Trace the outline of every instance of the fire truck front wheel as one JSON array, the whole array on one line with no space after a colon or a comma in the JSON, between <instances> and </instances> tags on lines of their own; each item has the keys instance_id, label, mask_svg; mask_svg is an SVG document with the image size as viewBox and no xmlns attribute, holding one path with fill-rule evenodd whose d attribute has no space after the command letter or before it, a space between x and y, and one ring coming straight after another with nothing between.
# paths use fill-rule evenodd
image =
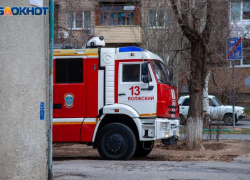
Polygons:
<instances>
[{"instance_id":1,"label":"fire truck front wheel","mask_svg":"<svg viewBox=\"0 0 250 180\"><path fill-rule=\"evenodd\" d=\"M132 130L127 126L123 124L117 123L113 123L106 126L102 129L98 135L97 142L97 148L100 155L103 159L112 160L127 160L131 158L134 154L136 149L136 138Z\"/></svg>"}]
</instances>

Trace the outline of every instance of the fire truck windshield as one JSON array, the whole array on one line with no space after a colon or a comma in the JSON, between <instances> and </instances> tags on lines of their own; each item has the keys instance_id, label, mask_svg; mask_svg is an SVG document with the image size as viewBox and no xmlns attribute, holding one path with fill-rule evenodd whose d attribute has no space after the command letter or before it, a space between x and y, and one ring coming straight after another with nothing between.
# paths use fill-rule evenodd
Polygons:
<instances>
[{"instance_id":1,"label":"fire truck windshield","mask_svg":"<svg viewBox=\"0 0 250 180\"><path fill-rule=\"evenodd\" d=\"M165 64L160 61L156 60L152 60L151 63L153 67L153 69L155 73L157 79L159 83L166 84L167 84L171 85L170 78L170 73L168 69L166 68Z\"/></svg>"}]
</instances>

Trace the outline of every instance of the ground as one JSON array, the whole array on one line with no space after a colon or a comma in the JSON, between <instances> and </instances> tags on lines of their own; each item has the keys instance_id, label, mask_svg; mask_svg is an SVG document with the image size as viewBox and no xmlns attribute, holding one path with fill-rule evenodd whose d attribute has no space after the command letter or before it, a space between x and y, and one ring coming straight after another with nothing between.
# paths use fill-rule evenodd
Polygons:
<instances>
[{"instance_id":1,"label":"ground","mask_svg":"<svg viewBox=\"0 0 250 180\"><path fill-rule=\"evenodd\" d=\"M202 142L204 149L200 151L188 151L185 145L185 141L179 141L176 145L165 147L160 144L160 142L156 142L153 150L147 157L143 158L132 158L132 160L163 161L224 161L228 162L234 160L232 159L240 155L244 155L248 153L250 148L250 141L244 140L219 140L219 143L215 140L208 141L207 139ZM87 159L91 160L93 159L98 160L96 159L101 159L96 149L92 149L92 146L88 146L83 144L53 144L53 156L54 160L64 160L83 159Z\"/></svg>"}]
</instances>

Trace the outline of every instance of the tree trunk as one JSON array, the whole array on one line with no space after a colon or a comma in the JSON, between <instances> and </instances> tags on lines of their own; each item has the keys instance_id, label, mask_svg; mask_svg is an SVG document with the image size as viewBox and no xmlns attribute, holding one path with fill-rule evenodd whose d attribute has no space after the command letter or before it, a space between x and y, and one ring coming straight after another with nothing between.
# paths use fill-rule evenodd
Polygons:
<instances>
[{"instance_id":1,"label":"tree trunk","mask_svg":"<svg viewBox=\"0 0 250 180\"><path fill-rule=\"evenodd\" d=\"M208 113L209 115L210 111L208 97L209 93L208 92L208 86L210 75L210 71L209 71L205 79L205 82L203 90L203 111L204 113Z\"/></svg>"},{"instance_id":2,"label":"tree trunk","mask_svg":"<svg viewBox=\"0 0 250 180\"><path fill-rule=\"evenodd\" d=\"M202 101L203 101L202 97L203 93L203 82L202 77L204 72L202 67L206 61L203 60L204 56L205 47L202 41L197 39L192 42L191 43L191 55L192 59L191 64L191 77L189 86L190 98L190 107L194 107L193 108L189 108L189 110L187 122L187 135L186 142L189 149L197 149L201 148L202 135L203 125L203 117L202 119L203 106Z\"/></svg>"}]
</instances>

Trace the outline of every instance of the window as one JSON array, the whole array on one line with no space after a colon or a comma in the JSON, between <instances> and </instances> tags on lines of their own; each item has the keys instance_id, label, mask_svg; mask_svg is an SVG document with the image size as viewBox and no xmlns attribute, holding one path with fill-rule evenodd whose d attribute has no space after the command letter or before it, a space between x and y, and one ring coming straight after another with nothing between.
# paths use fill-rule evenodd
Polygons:
<instances>
[{"instance_id":1,"label":"window","mask_svg":"<svg viewBox=\"0 0 250 180\"><path fill-rule=\"evenodd\" d=\"M83 81L83 59L79 59L56 59L55 62L55 83L82 83Z\"/></svg>"},{"instance_id":2,"label":"window","mask_svg":"<svg viewBox=\"0 0 250 180\"><path fill-rule=\"evenodd\" d=\"M211 99L209 99L209 106L215 106L215 105Z\"/></svg>"},{"instance_id":3,"label":"window","mask_svg":"<svg viewBox=\"0 0 250 180\"><path fill-rule=\"evenodd\" d=\"M67 12L67 28L70 29L77 29L90 28L91 26L91 13L90 11L86 11L84 12Z\"/></svg>"},{"instance_id":4,"label":"window","mask_svg":"<svg viewBox=\"0 0 250 180\"><path fill-rule=\"evenodd\" d=\"M170 16L171 11L167 9L166 10L162 9L158 10L149 10L149 27L156 28L164 28L169 25L171 24L171 14Z\"/></svg>"},{"instance_id":5,"label":"window","mask_svg":"<svg viewBox=\"0 0 250 180\"><path fill-rule=\"evenodd\" d=\"M243 19L250 19L250 0L246 0L244 1L243 2Z\"/></svg>"},{"instance_id":6,"label":"window","mask_svg":"<svg viewBox=\"0 0 250 180\"><path fill-rule=\"evenodd\" d=\"M168 84L169 84L170 80L170 73L166 67L165 64L164 64L161 62L157 60L152 60L151 63L156 76L159 83Z\"/></svg>"},{"instance_id":7,"label":"window","mask_svg":"<svg viewBox=\"0 0 250 180\"><path fill-rule=\"evenodd\" d=\"M250 40L248 39L243 39L242 42L242 46L243 56L242 65L250 65Z\"/></svg>"},{"instance_id":8,"label":"window","mask_svg":"<svg viewBox=\"0 0 250 180\"><path fill-rule=\"evenodd\" d=\"M214 100L212 100L216 106L221 106L223 104L215 97L211 98Z\"/></svg>"},{"instance_id":9,"label":"window","mask_svg":"<svg viewBox=\"0 0 250 180\"><path fill-rule=\"evenodd\" d=\"M189 106L190 102L190 99L188 98L186 99L185 99L182 105L183 106Z\"/></svg>"},{"instance_id":10,"label":"window","mask_svg":"<svg viewBox=\"0 0 250 180\"><path fill-rule=\"evenodd\" d=\"M152 27L156 27L156 19L157 15L156 10L150 10L149 13L149 26Z\"/></svg>"},{"instance_id":11,"label":"window","mask_svg":"<svg viewBox=\"0 0 250 180\"><path fill-rule=\"evenodd\" d=\"M239 60L234 60L233 62L235 66L250 66L250 40L248 39L243 39L242 42L242 53L243 59ZM232 66L232 61L231 64Z\"/></svg>"},{"instance_id":12,"label":"window","mask_svg":"<svg viewBox=\"0 0 250 180\"><path fill-rule=\"evenodd\" d=\"M250 0L234 0L232 1L231 2L231 20L234 21L246 20L250 20Z\"/></svg>"},{"instance_id":13,"label":"window","mask_svg":"<svg viewBox=\"0 0 250 180\"><path fill-rule=\"evenodd\" d=\"M100 25L103 26L113 26L120 25L118 26L130 25L134 25L134 6L112 6L105 5L101 6L100 7Z\"/></svg>"},{"instance_id":14,"label":"window","mask_svg":"<svg viewBox=\"0 0 250 180\"><path fill-rule=\"evenodd\" d=\"M139 82L140 80L140 64L129 64L127 65L123 65L122 80L124 82Z\"/></svg>"}]
</instances>

